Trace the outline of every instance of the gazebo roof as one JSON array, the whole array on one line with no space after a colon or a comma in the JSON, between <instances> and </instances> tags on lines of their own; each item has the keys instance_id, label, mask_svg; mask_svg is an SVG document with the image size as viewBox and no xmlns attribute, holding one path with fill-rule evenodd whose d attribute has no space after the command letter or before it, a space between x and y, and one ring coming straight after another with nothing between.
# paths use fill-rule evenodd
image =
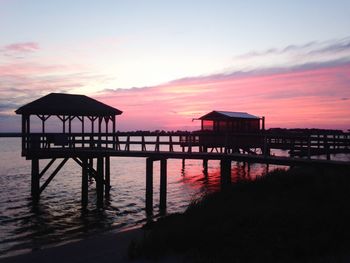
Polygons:
<instances>
[{"instance_id":1,"label":"gazebo roof","mask_svg":"<svg viewBox=\"0 0 350 263\"><path fill-rule=\"evenodd\" d=\"M201 120L210 120L237 119L237 118L242 119L261 119L258 117L245 112L239 112L221 111L213 111L209 113L204 115L199 118Z\"/></svg>"},{"instance_id":2,"label":"gazebo roof","mask_svg":"<svg viewBox=\"0 0 350 263\"><path fill-rule=\"evenodd\" d=\"M118 115L122 114L122 111L110 106L84 95L78 95L59 93L51 93L31 102L23 106L16 110L16 114L29 115L33 114L58 115L83 116L111 116Z\"/></svg>"}]
</instances>

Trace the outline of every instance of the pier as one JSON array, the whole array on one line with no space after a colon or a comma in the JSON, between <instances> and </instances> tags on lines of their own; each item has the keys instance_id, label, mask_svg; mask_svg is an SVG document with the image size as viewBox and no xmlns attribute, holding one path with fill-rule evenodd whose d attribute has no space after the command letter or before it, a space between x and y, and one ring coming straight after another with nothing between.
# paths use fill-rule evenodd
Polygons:
<instances>
[{"instance_id":1,"label":"pier","mask_svg":"<svg viewBox=\"0 0 350 263\"><path fill-rule=\"evenodd\" d=\"M264 118L262 130L258 125L260 118L254 118L254 125L243 127L254 127L254 130L236 130L212 132L205 131L202 121L202 130L193 132L116 132L116 116L121 114L121 111L85 96L62 94L50 94L18 109L16 113L22 115L22 156L31 161L31 193L34 200L39 200L41 194L69 159L73 160L82 168L81 203L84 208L88 203L88 179L93 177L96 183L97 199L97 206L102 207L105 198L109 198L111 172L110 167L111 157L126 157L145 158L145 177L146 185L145 198L146 202L145 207L147 213L151 214L153 210L153 165L155 161L160 161L160 209L165 211L167 200L167 159L182 159L185 166L185 159L196 159L203 160L203 168L207 172L209 160L220 160L221 178L223 185L230 183L232 161L283 165L292 166L345 166L350 168L350 162L331 160L331 153L350 153L350 133L337 132L291 131L273 131L265 130ZM55 118L54 124L59 124L62 132L46 132L49 127L47 121ZM41 124L40 132L32 132L31 127L31 115ZM288 150L289 156L275 156L270 153L275 149ZM54 164L56 167L43 183L42 178ZM49 160L45 167L40 167L40 162L43 158ZM319 154L326 155L326 159L312 158ZM239 126L230 125L232 129ZM76 132L77 126L80 132ZM230 118L229 122L234 123Z\"/></svg>"}]
</instances>

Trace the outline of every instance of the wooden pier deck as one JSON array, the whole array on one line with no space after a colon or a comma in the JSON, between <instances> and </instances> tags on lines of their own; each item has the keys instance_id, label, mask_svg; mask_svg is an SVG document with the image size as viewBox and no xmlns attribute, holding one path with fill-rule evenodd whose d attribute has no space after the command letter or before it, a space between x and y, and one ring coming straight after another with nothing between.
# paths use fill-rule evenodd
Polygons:
<instances>
[{"instance_id":1,"label":"wooden pier deck","mask_svg":"<svg viewBox=\"0 0 350 263\"><path fill-rule=\"evenodd\" d=\"M341 135L312 135L291 134L285 135L264 133L251 135L243 134L230 134L237 141L247 141L247 137L253 142L250 146L246 143L242 146L234 148L231 140L226 140L227 144L215 144L201 142L201 136L208 135L188 132L158 133L143 132L117 133L101 133L97 134L79 133L58 134L50 133L34 133L22 136L22 155L32 162L32 195L36 200L59 171L70 158L82 167L82 205L87 206L88 177L92 177L96 180L97 198L97 206L103 206L103 199L109 196L110 182L110 157L133 157L146 158L146 211L152 214L153 206L153 161L160 161L160 209L166 209L167 159L198 159L203 160L203 168L207 169L209 160L220 160L221 178L223 183L230 181L232 161L281 165L289 166L350 167L350 162L331 160L331 154L340 152L345 153L350 153L350 135L346 133ZM60 161L53 172L44 183L40 184L40 179L56 161ZM290 156L277 156L270 154L273 149L287 150ZM40 171L38 162L42 159L50 159L49 163ZM314 158L314 155L324 154L328 157L324 159Z\"/></svg>"}]
</instances>

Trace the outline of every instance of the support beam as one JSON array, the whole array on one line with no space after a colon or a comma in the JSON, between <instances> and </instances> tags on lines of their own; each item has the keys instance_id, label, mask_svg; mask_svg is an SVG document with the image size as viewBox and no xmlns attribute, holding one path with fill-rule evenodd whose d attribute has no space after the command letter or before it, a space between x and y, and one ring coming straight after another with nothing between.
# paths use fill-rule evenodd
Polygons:
<instances>
[{"instance_id":1,"label":"support beam","mask_svg":"<svg viewBox=\"0 0 350 263\"><path fill-rule=\"evenodd\" d=\"M107 156L105 158L105 185L104 183L105 187L105 195L106 199L108 199L110 195L110 187L111 189L110 180L110 158L111 157Z\"/></svg>"},{"instance_id":2,"label":"support beam","mask_svg":"<svg viewBox=\"0 0 350 263\"><path fill-rule=\"evenodd\" d=\"M83 158L82 161L82 178L81 201L82 207L84 208L87 206L88 202L88 160L87 158Z\"/></svg>"},{"instance_id":3,"label":"support beam","mask_svg":"<svg viewBox=\"0 0 350 263\"><path fill-rule=\"evenodd\" d=\"M40 193L46 188L55 176L60 170L68 160L70 158L66 158L62 160L62 161L53 172L45 182L40 188Z\"/></svg>"},{"instance_id":4,"label":"support beam","mask_svg":"<svg viewBox=\"0 0 350 263\"><path fill-rule=\"evenodd\" d=\"M160 204L159 204L161 212L162 210L164 211L166 210L167 194L167 159L161 159L160 162Z\"/></svg>"},{"instance_id":5,"label":"support beam","mask_svg":"<svg viewBox=\"0 0 350 263\"><path fill-rule=\"evenodd\" d=\"M32 196L34 201L38 201L40 196L40 186L39 167L39 159L32 159L31 172L31 194Z\"/></svg>"},{"instance_id":6,"label":"support beam","mask_svg":"<svg viewBox=\"0 0 350 263\"><path fill-rule=\"evenodd\" d=\"M96 181L97 202L97 204L98 207L103 207L103 194L104 190L103 183L104 172L103 165L103 157L98 157L97 160L97 175L95 179Z\"/></svg>"},{"instance_id":7,"label":"support beam","mask_svg":"<svg viewBox=\"0 0 350 263\"><path fill-rule=\"evenodd\" d=\"M223 159L220 161L221 173L221 187L224 188L231 184L231 160L229 159Z\"/></svg>"},{"instance_id":8,"label":"support beam","mask_svg":"<svg viewBox=\"0 0 350 263\"><path fill-rule=\"evenodd\" d=\"M39 176L39 178L41 178L51 166L54 162L55 162L56 158L53 158L46 166L40 173Z\"/></svg>"},{"instance_id":9,"label":"support beam","mask_svg":"<svg viewBox=\"0 0 350 263\"><path fill-rule=\"evenodd\" d=\"M88 171L90 182L92 178L94 178L96 182L98 175L98 171L95 170L92 165L92 158L88 158L91 160L91 164L88 164ZM71 158L82 167L83 167L82 163L78 158L74 157ZM105 185L106 183L104 179L102 179L102 183Z\"/></svg>"},{"instance_id":10,"label":"support beam","mask_svg":"<svg viewBox=\"0 0 350 263\"><path fill-rule=\"evenodd\" d=\"M152 214L153 212L153 159L151 158L147 158L146 161L146 213L148 214Z\"/></svg>"}]
</instances>

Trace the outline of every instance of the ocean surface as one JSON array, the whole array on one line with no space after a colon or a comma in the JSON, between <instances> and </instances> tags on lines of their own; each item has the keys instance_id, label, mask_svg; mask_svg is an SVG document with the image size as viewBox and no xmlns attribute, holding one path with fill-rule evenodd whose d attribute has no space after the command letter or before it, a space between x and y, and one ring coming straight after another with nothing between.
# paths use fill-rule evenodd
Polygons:
<instances>
[{"instance_id":1,"label":"ocean surface","mask_svg":"<svg viewBox=\"0 0 350 263\"><path fill-rule=\"evenodd\" d=\"M106 201L104 209L96 209L96 199L95 184L91 182L89 188L89 203L87 211L81 210L81 167L70 159L42 193L39 204L33 205L30 194L30 161L26 161L20 154L20 138L0 138L0 257L14 255L29 251L36 250L66 242L77 240L96 233L113 229L121 229L141 225L146 222L145 203L145 170L146 162L145 158L133 158L119 157L111 158L111 185L110 200ZM220 190L220 167L218 161L208 161L208 175L203 174L202 161L198 160L187 160L184 169L181 160L168 160L167 199L167 213L183 212L191 201L199 198L206 193ZM232 182L242 179L254 179L266 172L268 166L261 164L251 164L249 168L242 163L232 162ZM159 162L155 162L154 173L154 219L160 216L158 207L159 199ZM349 155L337 155L338 159L350 161ZM49 161L40 161L41 169ZM279 166L270 165L269 171ZM279 152L281 156L286 152Z\"/></svg>"}]
</instances>

